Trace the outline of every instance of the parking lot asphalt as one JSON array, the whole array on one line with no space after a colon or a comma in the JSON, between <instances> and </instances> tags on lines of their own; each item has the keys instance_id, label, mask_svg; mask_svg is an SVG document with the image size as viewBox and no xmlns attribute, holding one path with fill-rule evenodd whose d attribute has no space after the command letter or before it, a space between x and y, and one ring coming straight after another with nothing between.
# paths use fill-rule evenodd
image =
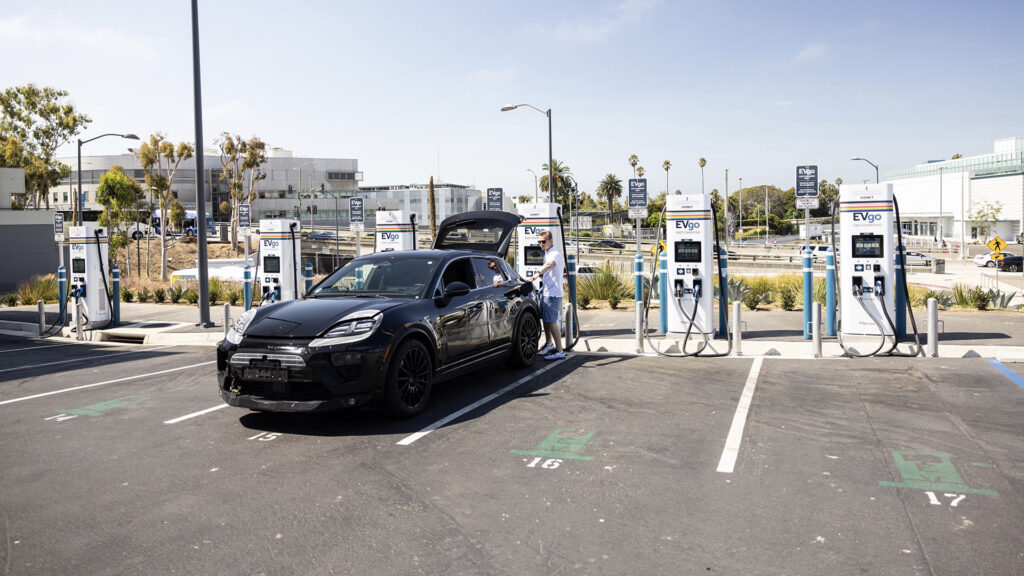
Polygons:
<instances>
[{"instance_id":1,"label":"parking lot asphalt","mask_svg":"<svg viewBox=\"0 0 1024 576\"><path fill-rule=\"evenodd\" d=\"M104 345L0 336L0 565L9 574L863 574L1024 574L1024 365L979 358L802 360L775 358L690 359L575 353L567 360L512 372L499 365L438 386L427 412L409 421L390 420L369 412L305 415L260 414L223 405L217 394L213 351L209 347Z\"/></svg>"}]
</instances>

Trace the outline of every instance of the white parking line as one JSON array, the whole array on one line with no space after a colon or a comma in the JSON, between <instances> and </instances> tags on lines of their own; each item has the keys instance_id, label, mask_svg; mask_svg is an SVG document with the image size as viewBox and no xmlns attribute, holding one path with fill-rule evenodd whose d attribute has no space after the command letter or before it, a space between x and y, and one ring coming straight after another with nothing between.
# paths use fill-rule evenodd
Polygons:
<instances>
[{"instance_id":1,"label":"white parking line","mask_svg":"<svg viewBox=\"0 0 1024 576\"><path fill-rule=\"evenodd\" d=\"M70 346L75 344L69 343L65 343L61 344L55 344L22 348L6 349L0 350L0 353L14 352L18 352L30 350L61 347L64 346Z\"/></svg>"},{"instance_id":2,"label":"white parking line","mask_svg":"<svg viewBox=\"0 0 1024 576\"><path fill-rule=\"evenodd\" d=\"M161 346L159 347L121 352L99 356L92 356L84 358L78 358L47 363L23 366L4 369L0 369L0 373L50 366L74 362L84 362L97 360L127 354L139 353L168 348L173 346Z\"/></svg>"},{"instance_id":3,"label":"white parking line","mask_svg":"<svg viewBox=\"0 0 1024 576\"><path fill-rule=\"evenodd\" d=\"M749 409L759 373L764 357L755 357L737 407L720 461L716 472L733 473Z\"/></svg>"},{"instance_id":4,"label":"white parking line","mask_svg":"<svg viewBox=\"0 0 1024 576\"><path fill-rule=\"evenodd\" d=\"M121 382L150 377L173 372L216 363L216 361L210 361L186 366L173 368L165 370L132 376L64 389L4 401L0 401L0 406L17 402L34 399L57 394L89 388L108 384Z\"/></svg>"},{"instance_id":5,"label":"white parking line","mask_svg":"<svg viewBox=\"0 0 1024 576\"><path fill-rule=\"evenodd\" d=\"M554 367L558 366L561 362L556 361L545 367L532 373L472 404L461 409L415 433L408 436L397 442L396 444L405 446L409 445L422 438L431 432L467 413L489 402ZM567 358L572 357L568 353Z\"/></svg>"},{"instance_id":6,"label":"white parking line","mask_svg":"<svg viewBox=\"0 0 1024 576\"><path fill-rule=\"evenodd\" d=\"M228 404L224 403L219 405L196 412L183 416L176 418L163 422L165 424L174 424L188 419L206 414L229 406Z\"/></svg>"}]
</instances>

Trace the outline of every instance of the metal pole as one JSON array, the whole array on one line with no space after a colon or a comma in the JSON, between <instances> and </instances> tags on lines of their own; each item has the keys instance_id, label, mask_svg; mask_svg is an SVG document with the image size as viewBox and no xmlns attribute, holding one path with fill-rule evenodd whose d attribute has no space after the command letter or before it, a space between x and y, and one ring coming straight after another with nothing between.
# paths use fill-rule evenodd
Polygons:
<instances>
[{"instance_id":1,"label":"metal pole","mask_svg":"<svg viewBox=\"0 0 1024 576\"><path fill-rule=\"evenodd\" d=\"M46 328L45 315L45 304L44 300L37 300L38 316L38 321L39 335L42 336L45 332Z\"/></svg>"},{"instance_id":2,"label":"metal pole","mask_svg":"<svg viewBox=\"0 0 1024 576\"><path fill-rule=\"evenodd\" d=\"M939 208L938 231L938 235L940 254L944 245L943 234L943 167L939 167Z\"/></svg>"},{"instance_id":3,"label":"metal pole","mask_svg":"<svg viewBox=\"0 0 1024 576\"><path fill-rule=\"evenodd\" d=\"M75 319L76 331L76 340L80 341L84 340L83 333L82 318L81 301L81 297L76 297L75 303L76 309Z\"/></svg>"},{"instance_id":4,"label":"metal pole","mask_svg":"<svg viewBox=\"0 0 1024 576\"><path fill-rule=\"evenodd\" d=\"M742 245L743 241L743 217L742 180L742 176L739 179L739 206L738 210L739 214L739 241Z\"/></svg>"},{"instance_id":5,"label":"metal pole","mask_svg":"<svg viewBox=\"0 0 1024 576\"><path fill-rule=\"evenodd\" d=\"M738 301L733 303L733 327L732 331L733 337L733 351L736 356L742 356L742 352L741 345L742 341L741 328L741 302Z\"/></svg>"},{"instance_id":6,"label":"metal pole","mask_svg":"<svg viewBox=\"0 0 1024 576\"><path fill-rule=\"evenodd\" d=\"M553 170L553 155L552 138L551 107L546 111L549 127L549 188L550 202L555 203L554 195L555 185Z\"/></svg>"},{"instance_id":7,"label":"metal pole","mask_svg":"<svg viewBox=\"0 0 1024 576\"><path fill-rule=\"evenodd\" d=\"M202 120L201 83L198 14L198 0L191 0L192 27L193 67L195 130L197 216L198 242L199 310L200 314L199 325L203 327L209 327L213 325L210 319L209 298L209 286L207 252L207 228L206 224L203 139Z\"/></svg>"},{"instance_id":8,"label":"metal pole","mask_svg":"<svg viewBox=\"0 0 1024 576\"><path fill-rule=\"evenodd\" d=\"M822 358L821 313L821 303L815 302L813 307L812 322L813 348L813 356L816 358Z\"/></svg>"},{"instance_id":9,"label":"metal pole","mask_svg":"<svg viewBox=\"0 0 1024 576\"><path fill-rule=\"evenodd\" d=\"M230 318L230 303L224 303L224 321L223 325L224 331L224 337L227 338L229 330L231 325Z\"/></svg>"},{"instance_id":10,"label":"metal pole","mask_svg":"<svg viewBox=\"0 0 1024 576\"><path fill-rule=\"evenodd\" d=\"M813 304L813 275L812 252L809 248L805 248L802 255L803 289L803 336L805 340L812 338L808 326L811 321L811 317Z\"/></svg>"},{"instance_id":11,"label":"metal pole","mask_svg":"<svg viewBox=\"0 0 1024 576\"><path fill-rule=\"evenodd\" d=\"M74 225L82 225L82 181L81 158L82 139L77 139L77 174L78 188L74 200L78 210L77 209Z\"/></svg>"},{"instance_id":12,"label":"metal pole","mask_svg":"<svg viewBox=\"0 0 1024 576\"><path fill-rule=\"evenodd\" d=\"M642 317L643 271L643 256L638 252L635 257L634 267L635 287L635 316L636 338L636 353L639 354L643 353Z\"/></svg>"},{"instance_id":13,"label":"metal pole","mask_svg":"<svg viewBox=\"0 0 1024 576\"><path fill-rule=\"evenodd\" d=\"M659 334L666 334L668 326L668 285L667 252L661 252L659 256L659 317Z\"/></svg>"},{"instance_id":14,"label":"metal pole","mask_svg":"<svg viewBox=\"0 0 1024 576\"><path fill-rule=\"evenodd\" d=\"M577 288L576 283L576 256L570 254L568 257L569 305L567 309L565 343L565 348L569 348L572 344L574 332L574 313L576 301Z\"/></svg>"},{"instance_id":15,"label":"metal pole","mask_svg":"<svg viewBox=\"0 0 1024 576\"><path fill-rule=\"evenodd\" d=\"M728 183L728 173L729 169L725 169L725 191L723 212L724 214L723 219L723 223L726 228L726 247L730 246L730 233L727 225L728 223L728 202L729 198Z\"/></svg>"},{"instance_id":16,"label":"metal pole","mask_svg":"<svg viewBox=\"0 0 1024 576\"><path fill-rule=\"evenodd\" d=\"M141 277L141 236L136 239L133 233L133 239L135 239L137 250L136 277ZM136 209L137 217L137 222L136 233L141 234L141 219L139 201L139 196L137 195Z\"/></svg>"},{"instance_id":17,"label":"metal pole","mask_svg":"<svg viewBox=\"0 0 1024 576\"><path fill-rule=\"evenodd\" d=\"M339 248L340 230L339 219L340 217L337 191L334 195L335 205L336 224L335 237L335 250L333 264L335 269L338 269Z\"/></svg>"}]
</instances>

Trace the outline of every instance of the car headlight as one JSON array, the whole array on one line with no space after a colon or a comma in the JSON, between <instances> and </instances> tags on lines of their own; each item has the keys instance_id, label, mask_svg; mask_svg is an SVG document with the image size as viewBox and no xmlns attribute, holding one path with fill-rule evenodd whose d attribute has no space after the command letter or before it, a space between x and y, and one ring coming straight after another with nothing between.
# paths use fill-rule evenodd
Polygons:
<instances>
[{"instance_id":1,"label":"car headlight","mask_svg":"<svg viewBox=\"0 0 1024 576\"><path fill-rule=\"evenodd\" d=\"M310 342L309 347L320 347L360 341L372 335L380 325L383 319L383 314L376 310L368 310L355 313L345 317L319 337Z\"/></svg>"},{"instance_id":2,"label":"car headlight","mask_svg":"<svg viewBox=\"0 0 1024 576\"><path fill-rule=\"evenodd\" d=\"M243 313L229 331L226 337L227 341L233 344L239 344L246 329L252 321L256 312L255 308Z\"/></svg>"}]
</instances>

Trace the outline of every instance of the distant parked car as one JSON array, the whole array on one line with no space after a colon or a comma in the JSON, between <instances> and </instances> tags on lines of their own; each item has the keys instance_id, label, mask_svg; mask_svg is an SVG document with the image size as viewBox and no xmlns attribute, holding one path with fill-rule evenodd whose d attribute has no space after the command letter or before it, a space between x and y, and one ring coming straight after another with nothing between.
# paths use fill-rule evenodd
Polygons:
<instances>
[{"instance_id":1,"label":"distant parked car","mask_svg":"<svg viewBox=\"0 0 1024 576\"><path fill-rule=\"evenodd\" d=\"M1008 255L1002 260L998 261L997 269L1001 271L1012 272L1018 272L1022 270L1022 264L1024 264L1024 257L1015 255Z\"/></svg>"},{"instance_id":2,"label":"distant parked car","mask_svg":"<svg viewBox=\"0 0 1024 576\"><path fill-rule=\"evenodd\" d=\"M917 265L926 266L932 266L937 260L937 258L914 251L905 251L905 261L907 266L913 266Z\"/></svg>"},{"instance_id":3,"label":"distant parked car","mask_svg":"<svg viewBox=\"0 0 1024 576\"><path fill-rule=\"evenodd\" d=\"M814 244L809 246L812 252L812 258L815 260L826 257L827 253L831 248L831 244ZM804 245L799 247L798 255L802 257L804 252L808 247Z\"/></svg>"},{"instance_id":4,"label":"distant parked car","mask_svg":"<svg viewBox=\"0 0 1024 576\"><path fill-rule=\"evenodd\" d=\"M581 266L577 269L577 279L580 280L586 278L590 278L594 276L598 273L598 267L594 266L589 266L585 265Z\"/></svg>"},{"instance_id":5,"label":"distant parked car","mask_svg":"<svg viewBox=\"0 0 1024 576\"><path fill-rule=\"evenodd\" d=\"M620 249L624 249L625 245L622 243L614 240L608 239L601 239L591 244L591 248L603 248Z\"/></svg>"},{"instance_id":6,"label":"distant parked car","mask_svg":"<svg viewBox=\"0 0 1024 576\"><path fill-rule=\"evenodd\" d=\"M134 223L127 229L126 233L131 239L138 240L145 236L150 232L150 228L148 224L140 222L141 223Z\"/></svg>"},{"instance_id":7,"label":"distant parked car","mask_svg":"<svg viewBox=\"0 0 1024 576\"><path fill-rule=\"evenodd\" d=\"M333 231L314 231L309 234L307 238L310 240L321 240L332 241L337 239L337 234Z\"/></svg>"},{"instance_id":8,"label":"distant parked car","mask_svg":"<svg viewBox=\"0 0 1024 576\"><path fill-rule=\"evenodd\" d=\"M989 253L980 254L974 257L973 262L978 266L987 267L991 268L996 266L996 260L992 256L997 253L993 252L987 252ZM1015 255L1008 253L1004 252L1006 257L1015 256Z\"/></svg>"}]
</instances>

